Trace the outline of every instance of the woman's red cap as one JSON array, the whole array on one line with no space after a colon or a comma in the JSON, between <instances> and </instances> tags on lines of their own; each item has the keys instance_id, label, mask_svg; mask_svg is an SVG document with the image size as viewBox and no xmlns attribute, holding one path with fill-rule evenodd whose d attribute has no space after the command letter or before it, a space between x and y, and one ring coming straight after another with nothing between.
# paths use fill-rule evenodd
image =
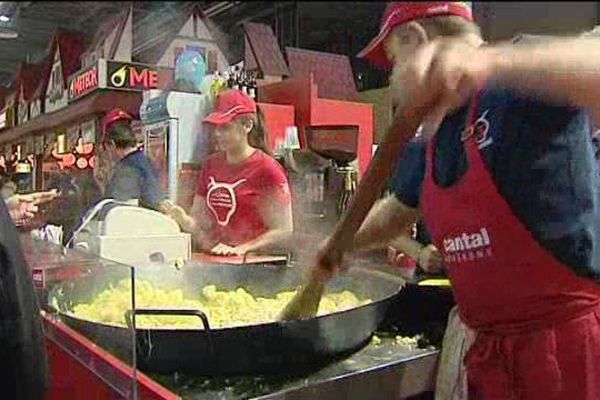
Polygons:
<instances>
[{"instance_id":1,"label":"woman's red cap","mask_svg":"<svg viewBox=\"0 0 600 400\"><path fill-rule=\"evenodd\" d=\"M368 46L359 53L357 57L366 59L378 66L383 68L387 68L391 67L391 63L387 58L385 51L384 44L386 38L393 29L398 26L416 20L436 16L453 15L461 17L468 21L473 21L471 7L465 2L436 1L438 2L392 2L388 3L381 22L379 34L370 42Z\"/></svg>"},{"instance_id":2,"label":"woman's red cap","mask_svg":"<svg viewBox=\"0 0 600 400\"><path fill-rule=\"evenodd\" d=\"M216 125L221 125L228 124L240 115L257 113L257 106L253 99L241 91L237 90L227 90L220 93L217 98L214 111L206 117L203 121L204 122Z\"/></svg>"}]
</instances>

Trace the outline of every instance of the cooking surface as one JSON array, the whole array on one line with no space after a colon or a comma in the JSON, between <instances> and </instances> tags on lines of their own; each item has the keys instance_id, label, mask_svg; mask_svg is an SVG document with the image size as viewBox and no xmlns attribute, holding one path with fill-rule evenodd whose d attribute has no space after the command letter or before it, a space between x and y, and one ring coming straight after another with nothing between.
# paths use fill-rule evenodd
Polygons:
<instances>
[{"instance_id":1,"label":"cooking surface","mask_svg":"<svg viewBox=\"0 0 600 400\"><path fill-rule=\"evenodd\" d=\"M335 381L371 370L375 372L428 357L437 358L438 351L434 348L424 349L413 349L407 346L397 343L394 336L386 337L384 333L380 333L381 344L376 345L371 343L347 358L332 363L319 370L303 374L280 376L266 375L225 378L194 377L179 375L163 375L149 374L152 378L169 389L186 399L218 400L243 399L265 396L265 398L277 397L277 393L299 390L308 387L316 387L327 382ZM423 376L423 380L429 380L430 376Z\"/></svg>"},{"instance_id":2,"label":"cooking surface","mask_svg":"<svg viewBox=\"0 0 600 400\"><path fill-rule=\"evenodd\" d=\"M423 333L430 339L443 333L447 311L451 304L434 300L442 293L439 289L411 285L402 290L387 316L392 318L380 327L381 333L377 335L382 339L379 344L371 343L352 355L334 361L321 368L314 368L308 372L296 372L285 376L269 375L256 375L228 378L209 378L201 376L165 375L152 375L158 382L185 399L238 399L253 398L294 400L299 399L362 399L368 399L375 394L380 398L402 398L432 389L438 350L410 349L396 342L395 335L407 336ZM226 272L215 275L225 283L233 278L233 269L240 269L232 264L233 268L221 267ZM372 259L368 264L376 272L384 264ZM64 257L58 257L57 265L64 265ZM375 282L371 279L361 280L369 286ZM241 269L245 275L253 267L249 266ZM87 367L96 370L95 366L85 363ZM69 264L74 260L68 253ZM205 276L205 270L198 276ZM400 332L394 326L402 327Z\"/></svg>"}]
</instances>

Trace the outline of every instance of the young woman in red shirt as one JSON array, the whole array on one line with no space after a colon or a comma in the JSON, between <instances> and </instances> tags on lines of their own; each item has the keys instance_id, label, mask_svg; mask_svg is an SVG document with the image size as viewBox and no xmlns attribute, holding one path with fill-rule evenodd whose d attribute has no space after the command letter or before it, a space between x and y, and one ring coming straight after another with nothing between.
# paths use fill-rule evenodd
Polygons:
<instances>
[{"instance_id":1,"label":"young woman in red shirt","mask_svg":"<svg viewBox=\"0 0 600 400\"><path fill-rule=\"evenodd\" d=\"M219 255L242 255L282 241L293 231L290 189L286 175L282 167L272 157L267 145L261 114L253 100L239 90L228 90L218 95L215 110L203 121L214 126L214 136L219 151L206 159L200 173L190 217L179 207L174 208L171 214L184 230L193 234L197 246L203 251Z\"/></svg>"}]
</instances>

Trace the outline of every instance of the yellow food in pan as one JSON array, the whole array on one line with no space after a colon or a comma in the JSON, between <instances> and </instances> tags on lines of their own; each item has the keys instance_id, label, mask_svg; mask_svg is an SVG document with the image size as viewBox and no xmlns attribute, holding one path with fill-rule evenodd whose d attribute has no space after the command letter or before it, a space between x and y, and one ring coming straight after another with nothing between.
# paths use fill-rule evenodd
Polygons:
<instances>
[{"instance_id":1,"label":"yellow food in pan","mask_svg":"<svg viewBox=\"0 0 600 400\"><path fill-rule=\"evenodd\" d=\"M294 295L295 291L280 292L273 298L255 297L242 288L231 291L220 291L213 285L205 286L202 290L202 295L195 299L185 298L181 289L167 290L157 288L149 282L137 281L136 286L136 308L196 309L205 312L212 327L217 328L259 324L275 321L280 313ZM125 311L131 309L131 285L129 280L123 280L117 286L103 291L90 304L79 304L74 307L72 313L79 318L107 324L126 326ZM337 293L329 293L322 298L317 315L322 315L357 307L369 303L370 299L359 300L350 290ZM137 327L199 328L202 324L197 317L185 316L151 316L141 315L136 318Z\"/></svg>"}]
</instances>

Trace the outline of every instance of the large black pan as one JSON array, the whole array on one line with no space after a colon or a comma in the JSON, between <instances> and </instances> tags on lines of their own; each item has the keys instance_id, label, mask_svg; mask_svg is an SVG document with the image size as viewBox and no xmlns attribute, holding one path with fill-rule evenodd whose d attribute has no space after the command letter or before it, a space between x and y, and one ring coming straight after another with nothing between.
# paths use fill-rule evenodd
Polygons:
<instances>
[{"instance_id":1,"label":"large black pan","mask_svg":"<svg viewBox=\"0 0 600 400\"><path fill-rule=\"evenodd\" d=\"M299 320L211 330L210 323L200 309L184 312L198 316L198 329L137 329L137 363L139 368L147 372L170 373L175 371L206 375L228 375L294 371L317 365L359 349L366 344L383 319L394 296L401 289L402 281L399 277L384 272L355 267L327 285L330 291L352 290L359 298L370 298L374 302L357 308L306 320ZM294 289L303 281L298 269L282 266L267 266L190 264L178 271L172 268L136 269L136 278L149 281L165 289L182 288L185 293L198 293L205 285L214 284L220 289L233 290L241 286L256 296L271 296L281 291ZM50 298L55 297L64 321L110 351L129 360L131 356L131 341L128 329L88 321L74 317L68 312L74 304L90 301L101 291L118 280L107 273L73 282L64 282L53 288ZM179 313L176 311L152 310L137 310L136 314L147 313Z\"/></svg>"}]
</instances>

